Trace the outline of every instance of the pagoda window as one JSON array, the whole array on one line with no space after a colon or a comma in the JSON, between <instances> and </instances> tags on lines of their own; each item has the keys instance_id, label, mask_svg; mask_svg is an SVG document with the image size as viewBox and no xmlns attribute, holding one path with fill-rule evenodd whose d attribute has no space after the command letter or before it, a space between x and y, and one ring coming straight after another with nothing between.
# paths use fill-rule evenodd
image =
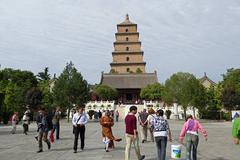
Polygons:
<instances>
[{"instance_id":1,"label":"pagoda window","mask_svg":"<svg viewBox=\"0 0 240 160\"><path fill-rule=\"evenodd\" d=\"M126 61L129 61L130 58L128 57L126 57Z\"/></svg>"},{"instance_id":2,"label":"pagoda window","mask_svg":"<svg viewBox=\"0 0 240 160\"><path fill-rule=\"evenodd\" d=\"M126 71L129 72L130 72L130 68L127 68Z\"/></svg>"},{"instance_id":3,"label":"pagoda window","mask_svg":"<svg viewBox=\"0 0 240 160\"><path fill-rule=\"evenodd\" d=\"M129 51L129 47L126 47L126 51Z\"/></svg>"},{"instance_id":4,"label":"pagoda window","mask_svg":"<svg viewBox=\"0 0 240 160\"><path fill-rule=\"evenodd\" d=\"M126 37L126 41L130 40L128 39L130 38Z\"/></svg>"},{"instance_id":5,"label":"pagoda window","mask_svg":"<svg viewBox=\"0 0 240 160\"><path fill-rule=\"evenodd\" d=\"M128 32L128 28L127 29L126 27L125 32Z\"/></svg>"}]
</instances>

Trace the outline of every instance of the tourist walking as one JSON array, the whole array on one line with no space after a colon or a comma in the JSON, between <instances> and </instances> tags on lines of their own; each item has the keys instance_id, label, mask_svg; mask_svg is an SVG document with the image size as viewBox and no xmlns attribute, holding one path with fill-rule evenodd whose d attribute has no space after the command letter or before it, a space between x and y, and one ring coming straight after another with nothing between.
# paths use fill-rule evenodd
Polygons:
<instances>
[{"instance_id":1,"label":"tourist walking","mask_svg":"<svg viewBox=\"0 0 240 160\"><path fill-rule=\"evenodd\" d=\"M28 110L24 112L24 115L22 119L23 121L23 132L26 136L29 129L30 119L29 113L30 115L30 110Z\"/></svg>"},{"instance_id":2,"label":"tourist walking","mask_svg":"<svg viewBox=\"0 0 240 160\"><path fill-rule=\"evenodd\" d=\"M116 122L118 122L119 118L119 111L117 109L115 113Z\"/></svg>"},{"instance_id":3,"label":"tourist walking","mask_svg":"<svg viewBox=\"0 0 240 160\"><path fill-rule=\"evenodd\" d=\"M190 115L187 117L187 121L184 124L182 128L181 132L179 136L179 143L183 144L182 143L185 135L186 135L186 155L187 160L197 160L197 150L199 139L198 129L201 133L202 133L206 141L207 141L208 136L206 131L204 129L200 123L200 122L195 119L193 119L192 115Z\"/></svg>"},{"instance_id":4,"label":"tourist walking","mask_svg":"<svg viewBox=\"0 0 240 160\"><path fill-rule=\"evenodd\" d=\"M148 122L147 117L148 119L148 112L147 114L146 109L142 109L144 110L140 113L139 112L139 117L138 117L140 125L140 130L142 142L143 144L147 139L148 124Z\"/></svg>"},{"instance_id":5,"label":"tourist walking","mask_svg":"<svg viewBox=\"0 0 240 160\"><path fill-rule=\"evenodd\" d=\"M14 134L16 133L17 125L19 121L18 112L14 112L14 113L11 119L12 126L12 130L11 133Z\"/></svg>"},{"instance_id":6,"label":"tourist walking","mask_svg":"<svg viewBox=\"0 0 240 160\"><path fill-rule=\"evenodd\" d=\"M167 120L163 118L164 112L164 111L160 109L156 113L156 117L152 118L151 121L152 126L156 144L157 148L157 160L165 160L166 156L166 152L167 142L168 139L167 136L169 137L169 141L172 141L171 133L168 122Z\"/></svg>"},{"instance_id":7,"label":"tourist walking","mask_svg":"<svg viewBox=\"0 0 240 160\"><path fill-rule=\"evenodd\" d=\"M43 107L42 109L40 109L38 113L39 113L39 114L37 118L38 134L37 138L39 147L39 151L38 149L37 153L43 152L43 146L42 141L44 141L47 145L49 150L51 147L51 145L49 140L48 139L48 132L51 127L49 123L49 118L47 114L47 113Z\"/></svg>"},{"instance_id":8,"label":"tourist walking","mask_svg":"<svg viewBox=\"0 0 240 160\"><path fill-rule=\"evenodd\" d=\"M105 114L100 120L100 124L102 125L102 129L103 143L105 144L105 148L106 152L109 152L109 147L110 147L114 148L114 144L113 141L117 141L118 142L122 140L122 139L114 137L112 131L112 126L114 125L114 121L109 110L107 110ZM111 146L108 145L110 144Z\"/></svg>"},{"instance_id":9,"label":"tourist walking","mask_svg":"<svg viewBox=\"0 0 240 160\"><path fill-rule=\"evenodd\" d=\"M232 131L232 135L234 144L239 144L240 142L240 119L239 114L236 114L236 116L233 122Z\"/></svg>"},{"instance_id":10,"label":"tourist walking","mask_svg":"<svg viewBox=\"0 0 240 160\"><path fill-rule=\"evenodd\" d=\"M135 106L131 106L129 110L129 112L125 118L126 132L125 138L126 138L125 158L125 160L129 160L130 156L130 151L132 143L133 143L138 160L143 160L145 157L145 155L141 155L139 145L139 139L137 129L137 119L135 115L137 112L137 107Z\"/></svg>"},{"instance_id":11,"label":"tourist walking","mask_svg":"<svg viewBox=\"0 0 240 160\"><path fill-rule=\"evenodd\" d=\"M150 139L153 143L154 142L153 129L152 121L155 117L156 116L155 112L152 108L148 110L148 114L149 114L147 119L148 121L148 129L150 137Z\"/></svg>"},{"instance_id":12,"label":"tourist walking","mask_svg":"<svg viewBox=\"0 0 240 160\"><path fill-rule=\"evenodd\" d=\"M99 109L98 114L100 120L102 117L102 113Z\"/></svg>"},{"instance_id":13,"label":"tourist walking","mask_svg":"<svg viewBox=\"0 0 240 160\"><path fill-rule=\"evenodd\" d=\"M53 114L52 120L53 128L52 133L53 135L56 130L56 140L60 139L59 138L60 130L60 124L61 114L60 107L56 107L56 108Z\"/></svg>"},{"instance_id":14,"label":"tourist walking","mask_svg":"<svg viewBox=\"0 0 240 160\"><path fill-rule=\"evenodd\" d=\"M78 138L80 134L81 146L81 151L83 151L85 144L84 145L85 137L85 125L86 125L88 121L87 116L84 111L84 108L82 107L80 107L77 113L74 114L72 121L72 123L74 127L74 137L75 135L74 141L74 145L73 150L74 148L74 153L77 153L78 139Z\"/></svg>"}]
</instances>

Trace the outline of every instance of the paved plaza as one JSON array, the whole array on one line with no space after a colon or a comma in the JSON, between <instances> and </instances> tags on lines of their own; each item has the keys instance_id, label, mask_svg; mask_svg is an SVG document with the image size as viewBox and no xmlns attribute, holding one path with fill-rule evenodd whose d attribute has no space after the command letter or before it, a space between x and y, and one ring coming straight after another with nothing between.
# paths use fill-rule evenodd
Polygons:
<instances>
[{"instance_id":1,"label":"paved plaza","mask_svg":"<svg viewBox=\"0 0 240 160\"><path fill-rule=\"evenodd\" d=\"M123 160L124 158L125 141L124 134L125 127L123 121L117 122L113 128L114 135L123 138L123 142L115 143L116 148L108 153L104 151L104 146L102 143L100 123L94 122L88 122L86 129L86 141L85 150L76 154L73 153L73 140L72 127L71 123L67 123L66 120L61 120L61 129L60 140L54 142L51 150L47 150L46 144L44 142L44 152L37 154L38 146L37 141L33 138L36 133L36 126L34 122L30 126L30 131L28 135L24 135L22 132L22 127L20 124L17 129L17 134L10 134L11 126L0 126L0 160L74 160L80 159L83 160ZM202 122L203 126L208 131L209 139L206 143L200 135L200 143L198 149L198 160L240 160L240 146L233 146L231 139L231 122ZM177 143L177 138L183 123L183 121L170 120L169 122L173 135L174 140L172 143L168 142L167 155L167 160L171 159L170 156L170 146ZM154 143L149 141L145 143L140 143L141 152L146 155L146 160L152 160L156 159L156 149ZM132 147L131 154L131 159L135 160L136 156ZM182 157L185 157L185 147L183 147Z\"/></svg>"}]
</instances>

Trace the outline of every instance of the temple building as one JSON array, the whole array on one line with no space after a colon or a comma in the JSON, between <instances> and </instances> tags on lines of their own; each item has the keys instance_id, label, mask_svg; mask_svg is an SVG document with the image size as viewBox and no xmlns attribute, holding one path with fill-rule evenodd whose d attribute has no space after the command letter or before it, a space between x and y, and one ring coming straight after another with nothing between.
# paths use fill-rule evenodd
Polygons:
<instances>
[{"instance_id":1,"label":"temple building","mask_svg":"<svg viewBox=\"0 0 240 160\"><path fill-rule=\"evenodd\" d=\"M114 46L114 50L112 53L112 62L110 63L111 69L109 73L102 73L101 81L100 84L107 85L114 88L118 91L118 101L124 103L134 103L140 99L140 94L141 88L145 88L148 84L152 84L158 82L157 75L156 71L152 73L147 73L145 68L146 64L143 59L143 55L144 53L141 49L141 41L139 41L139 33L137 30L137 25L129 20L129 16L127 14L125 21L117 25L117 32L115 35L116 40L113 44Z\"/></svg>"},{"instance_id":2,"label":"temple building","mask_svg":"<svg viewBox=\"0 0 240 160\"><path fill-rule=\"evenodd\" d=\"M205 72L203 77L199 79L200 83L206 88L208 89L212 87L213 85L213 87L216 86L216 83L209 78L206 74Z\"/></svg>"}]
</instances>

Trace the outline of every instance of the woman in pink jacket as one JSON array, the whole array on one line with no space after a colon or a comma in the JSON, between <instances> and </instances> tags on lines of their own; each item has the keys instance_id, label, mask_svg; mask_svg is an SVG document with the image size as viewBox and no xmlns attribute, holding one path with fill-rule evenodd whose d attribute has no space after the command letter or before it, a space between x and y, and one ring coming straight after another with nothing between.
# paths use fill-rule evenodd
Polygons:
<instances>
[{"instance_id":1,"label":"woman in pink jacket","mask_svg":"<svg viewBox=\"0 0 240 160\"><path fill-rule=\"evenodd\" d=\"M199 140L199 137L198 130L202 133L206 141L207 141L207 137L208 137L207 133L203 128L201 124L195 119L193 119L192 115L191 115L187 117L187 121L184 123L183 127L179 136L179 143L183 144L182 143L185 135L186 135L186 151L187 149L186 155L187 160L197 160L197 148Z\"/></svg>"}]
</instances>

